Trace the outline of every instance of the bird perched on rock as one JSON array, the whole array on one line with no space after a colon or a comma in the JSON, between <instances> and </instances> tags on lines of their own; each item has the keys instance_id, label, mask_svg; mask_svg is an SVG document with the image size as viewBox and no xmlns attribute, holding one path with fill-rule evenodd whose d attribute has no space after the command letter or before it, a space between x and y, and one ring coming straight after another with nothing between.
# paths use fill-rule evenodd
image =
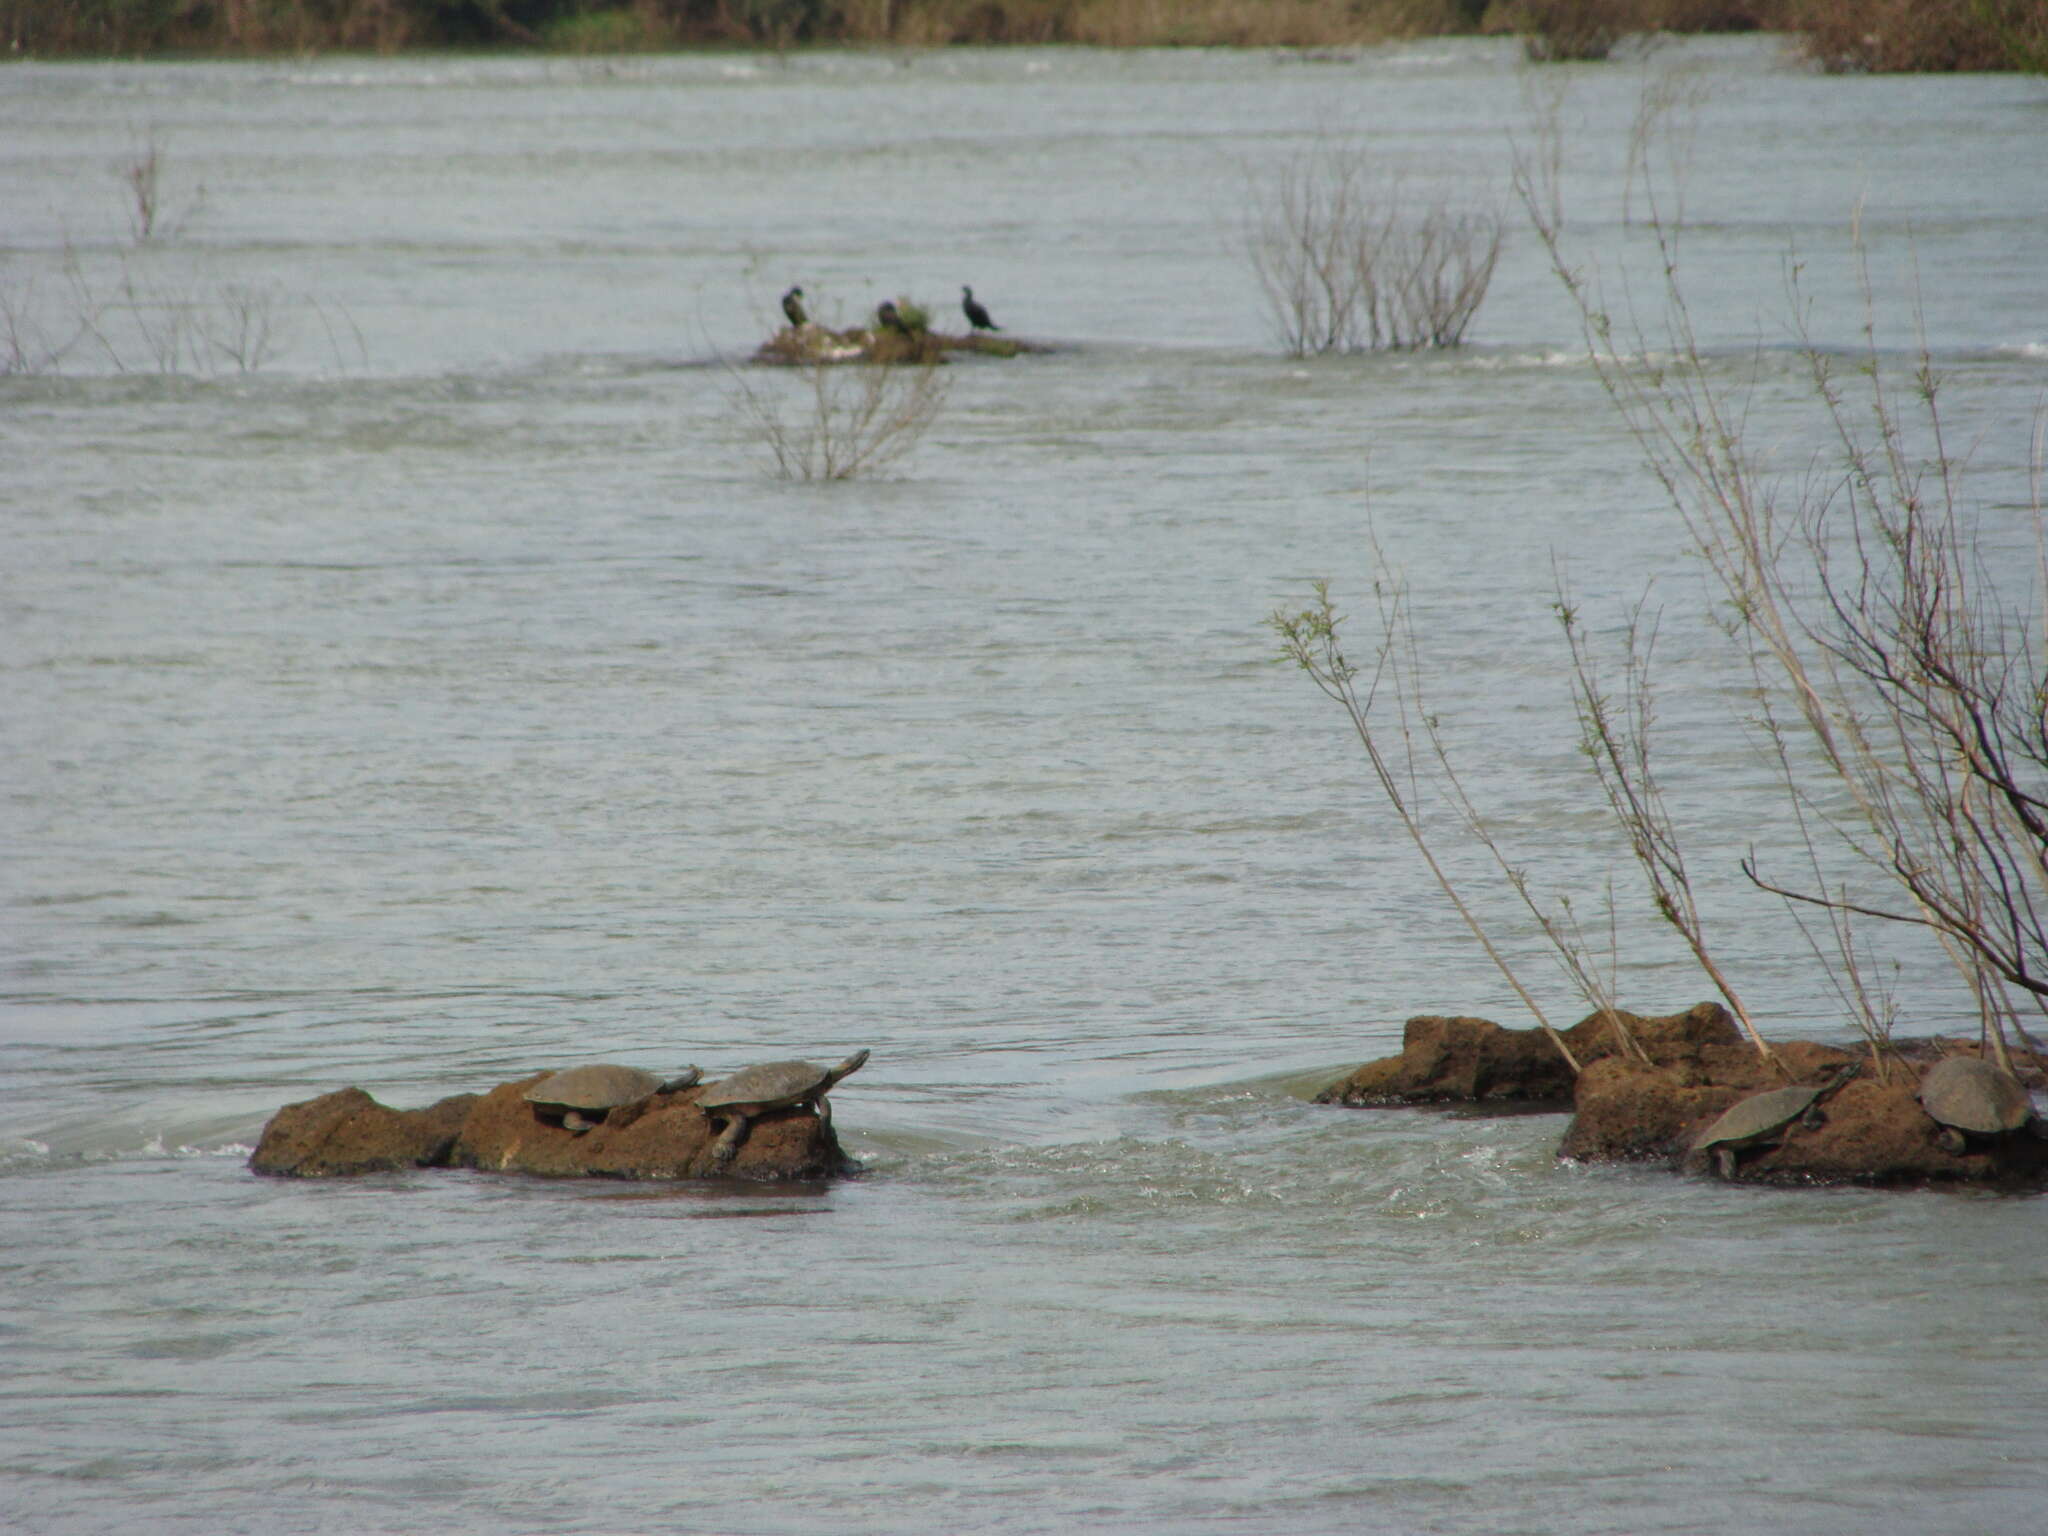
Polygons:
<instances>
[{"instance_id":1,"label":"bird perched on rock","mask_svg":"<svg viewBox=\"0 0 2048 1536\"><path fill-rule=\"evenodd\" d=\"M971 287L963 285L962 308L973 329L995 331L1003 329L994 323L987 309L974 298Z\"/></svg>"},{"instance_id":2,"label":"bird perched on rock","mask_svg":"<svg viewBox=\"0 0 2048 1536\"><path fill-rule=\"evenodd\" d=\"M876 309L876 317L882 328L895 331L906 336L910 334L910 328L900 315L893 300L884 300Z\"/></svg>"},{"instance_id":3,"label":"bird perched on rock","mask_svg":"<svg viewBox=\"0 0 2048 1536\"><path fill-rule=\"evenodd\" d=\"M795 327L803 327L809 318L802 302L803 291L800 286L794 286L781 297L781 307L790 324Z\"/></svg>"}]
</instances>

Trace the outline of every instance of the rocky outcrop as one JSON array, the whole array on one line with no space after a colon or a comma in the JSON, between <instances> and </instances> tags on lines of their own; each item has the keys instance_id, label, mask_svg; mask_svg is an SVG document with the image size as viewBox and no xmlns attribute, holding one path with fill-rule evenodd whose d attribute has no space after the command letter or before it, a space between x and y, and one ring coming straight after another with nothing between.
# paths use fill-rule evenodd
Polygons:
<instances>
[{"instance_id":1,"label":"rocky outcrop","mask_svg":"<svg viewBox=\"0 0 2048 1536\"><path fill-rule=\"evenodd\" d=\"M392 1110L355 1087L282 1108L267 1125L249 1164L259 1174L329 1177L420 1167L454 1167L543 1176L678 1179L718 1176L762 1180L822 1180L855 1171L828 1123L806 1106L778 1111L755 1118L729 1166L716 1170L711 1153L719 1128L696 1105L702 1086L664 1094L612 1111L601 1125L581 1133L541 1120L523 1094L543 1073L476 1094L460 1095L419 1110Z\"/></svg>"},{"instance_id":2,"label":"rocky outcrop","mask_svg":"<svg viewBox=\"0 0 2048 1536\"><path fill-rule=\"evenodd\" d=\"M1356 1106L1510 1101L1571 1106L1575 1089L1574 1072L1542 1029L1510 1030L1480 1017L1423 1015L1406 1021L1401 1054L1366 1064L1317 1095L1315 1101ZM1719 1004L1708 1002L1667 1017L1645 1018L1622 1010L1595 1012L1561 1034L1582 1067L1623 1053L1623 1029L1661 1066L1694 1066L1711 1052L1748 1050L1734 1021Z\"/></svg>"},{"instance_id":3,"label":"rocky outcrop","mask_svg":"<svg viewBox=\"0 0 2048 1536\"><path fill-rule=\"evenodd\" d=\"M1739 1183L1889 1185L1964 1182L2038 1187L2048 1179L2048 1142L2037 1125L1996 1136L1967 1138L1961 1151L1950 1150L1917 1097L1923 1070L1908 1060L1888 1057L1878 1069L1863 1055L1861 1074L1822 1098L1811 1117L1801 1117L1758 1143L1736 1149L1731 1177ZM1559 1149L1560 1156L1586 1161L1649 1160L1692 1173L1715 1173L1710 1154L1694 1145L1725 1111L1755 1093L1794 1084L1816 1086L1828 1081L1840 1067L1859 1061L1857 1054L1804 1041L1775 1045L1784 1073L1753 1055L1745 1070L1716 1082L1686 1082L1666 1074L1611 1060L1588 1069L1580 1081L1577 1106Z\"/></svg>"},{"instance_id":4,"label":"rocky outcrop","mask_svg":"<svg viewBox=\"0 0 2048 1536\"><path fill-rule=\"evenodd\" d=\"M445 1166L477 1095L452 1096L424 1109L405 1111L388 1108L360 1089L352 1087L283 1107L271 1118L249 1163L255 1172L310 1177L338 1177L409 1168Z\"/></svg>"},{"instance_id":5,"label":"rocky outcrop","mask_svg":"<svg viewBox=\"0 0 2048 1536\"><path fill-rule=\"evenodd\" d=\"M711 1150L721 1128L696 1106L704 1086L663 1094L613 1112L596 1128L580 1133L542 1122L522 1096L537 1077L501 1085L479 1100L466 1119L451 1155L453 1165L489 1171L561 1176L595 1175L639 1179L681 1179L722 1175L761 1180L819 1180L847 1173L851 1167L828 1123L806 1107L777 1111L754 1119L729 1166L715 1170Z\"/></svg>"},{"instance_id":6,"label":"rocky outcrop","mask_svg":"<svg viewBox=\"0 0 2048 1536\"><path fill-rule=\"evenodd\" d=\"M1694 1145L1724 1112L1754 1094L1794 1085L1816 1086L1836 1080L1844 1067L1858 1066L1861 1073L1822 1098L1812 1114L1734 1152L1732 1176L1738 1182L1911 1184L1964 1181L2038 1188L2048 1183L2048 1139L2040 1123L2005 1135L1969 1137L1959 1152L1942 1143L1942 1128L1922 1109L1917 1094L1925 1069L1957 1047L1926 1041L1899 1041L1879 1065L1867 1053L1809 1041L1777 1042L1770 1058L1758 1053L1719 1004L1707 1003L1661 1019L1619 1015L1638 1049L1627 1048L1611 1014L1595 1013L1563 1034L1582 1069L1575 1079L1553 1043L1538 1030L1506 1030L1482 1018L1422 1016L1407 1021L1401 1054L1367 1064L1317 1095L1318 1102L1360 1106L1466 1103L1552 1104L1570 1112L1558 1156L1582 1162L1645 1162L1702 1174L1717 1172L1714 1160ZM2038 1069L2028 1068L2033 1088L2042 1086Z\"/></svg>"},{"instance_id":7,"label":"rocky outcrop","mask_svg":"<svg viewBox=\"0 0 2048 1536\"><path fill-rule=\"evenodd\" d=\"M754 363L789 366L825 363L938 364L950 353L971 353L1006 358L1050 349L1044 344L977 333L957 335L919 329L907 332L876 327L859 327L837 332L812 321L800 327L783 326L760 345L753 357Z\"/></svg>"},{"instance_id":8,"label":"rocky outcrop","mask_svg":"<svg viewBox=\"0 0 2048 1536\"><path fill-rule=\"evenodd\" d=\"M1857 1059L1847 1050L1810 1042L1784 1042L1774 1047L1781 1069L1740 1040L1724 1045L1704 1046L1688 1059L1646 1063L1613 1055L1589 1064L1578 1080L1571 1115L1558 1155L1582 1161L1677 1161L1687 1152L1695 1136L1723 1112L1751 1094L1794 1084L1818 1084L1836 1069Z\"/></svg>"}]
</instances>

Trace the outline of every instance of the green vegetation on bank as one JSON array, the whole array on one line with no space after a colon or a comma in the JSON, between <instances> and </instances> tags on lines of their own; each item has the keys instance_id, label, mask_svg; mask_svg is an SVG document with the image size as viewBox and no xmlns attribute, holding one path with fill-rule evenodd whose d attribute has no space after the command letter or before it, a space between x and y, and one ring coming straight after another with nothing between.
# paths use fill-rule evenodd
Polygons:
<instances>
[{"instance_id":1,"label":"green vegetation on bank","mask_svg":"<svg viewBox=\"0 0 2048 1536\"><path fill-rule=\"evenodd\" d=\"M573 53L606 53L723 47L1071 44L1114 47L1179 46L1345 48L1422 35L1520 34L1534 60L1597 60L1631 34L1771 29L1796 34L1809 57L1830 71L2048 70L2048 8L2038 0L0 0L0 42L12 56L258 55L336 50L390 53L411 49L499 47Z\"/></svg>"}]
</instances>

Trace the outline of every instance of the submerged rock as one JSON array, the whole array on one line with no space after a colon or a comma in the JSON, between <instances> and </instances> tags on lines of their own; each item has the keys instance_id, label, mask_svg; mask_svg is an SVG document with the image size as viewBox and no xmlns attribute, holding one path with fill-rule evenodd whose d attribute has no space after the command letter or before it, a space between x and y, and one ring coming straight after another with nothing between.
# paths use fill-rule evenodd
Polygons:
<instances>
[{"instance_id":1,"label":"submerged rock","mask_svg":"<svg viewBox=\"0 0 2048 1536\"><path fill-rule=\"evenodd\" d=\"M484 1095L460 1095L419 1110L392 1110L355 1087L282 1108L267 1125L249 1164L257 1173L311 1177L352 1175L416 1167L453 1167L529 1175L669 1179L726 1176L763 1180L822 1180L856 1171L828 1124L806 1105L756 1117L730 1164L720 1167L713 1154L720 1126L696 1106L703 1086L686 1087L610 1111L602 1122L580 1132L544 1117L524 1096L547 1072L500 1085Z\"/></svg>"}]
</instances>

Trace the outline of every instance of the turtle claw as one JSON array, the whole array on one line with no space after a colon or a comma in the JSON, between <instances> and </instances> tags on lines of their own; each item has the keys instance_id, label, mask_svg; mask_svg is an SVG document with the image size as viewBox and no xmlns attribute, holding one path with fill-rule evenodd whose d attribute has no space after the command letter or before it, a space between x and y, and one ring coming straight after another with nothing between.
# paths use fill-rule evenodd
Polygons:
<instances>
[{"instance_id":1,"label":"turtle claw","mask_svg":"<svg viewBox=\"0 0 2048 1536\"><path fill-rule=\"evenodd\" d=\"M730 1166L736 1155L740 1142L749 1126L746 1117L740 1116L734 1118L726 1127L713 1147L713 1162L715 1168L722 1170Z\"/></svg>"}]
</instances>

